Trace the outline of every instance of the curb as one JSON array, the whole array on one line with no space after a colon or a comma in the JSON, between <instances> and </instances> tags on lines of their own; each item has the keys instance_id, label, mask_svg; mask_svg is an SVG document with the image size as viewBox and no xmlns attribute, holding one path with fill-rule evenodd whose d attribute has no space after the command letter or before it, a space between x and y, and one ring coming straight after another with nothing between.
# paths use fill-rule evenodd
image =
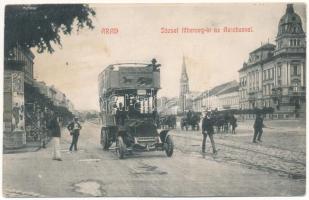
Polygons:
<instances>
[{"instance_id":1,"label":"curb","mask_svg":"<svg viewBox=\"0 0 309 200\"><path fill-rule=\"evenodd\" d=\"M38 151L43 147L39 146L37 147L25 147L17 149L3 149L3 154L12 154L21 153L36 152Z\"/></svg>"}]
</instances>

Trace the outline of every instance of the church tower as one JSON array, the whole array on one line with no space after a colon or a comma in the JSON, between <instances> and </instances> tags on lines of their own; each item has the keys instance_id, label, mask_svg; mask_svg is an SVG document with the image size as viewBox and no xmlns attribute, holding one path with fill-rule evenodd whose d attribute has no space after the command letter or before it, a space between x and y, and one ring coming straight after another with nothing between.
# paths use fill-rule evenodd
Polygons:
<instances>
[{"instance_id":1,"label":"church tower","mask_svg":"<svg viewBox=\"0 0 309 200\"><path fill-rule=\"evenodd\" d=\"M181 113L183 113L186 109L186 97L189 92L189 81L186 69L185 58L183 57L182 69L180 81L180 86L179 103L179 108Z\"/></svg>"},{"instance_id":2,"label":"church tower","mask_svg":"<svg viewBox=\"0 0 309 200\"><path fill-rule=\"evenodd\" d=\"M299 15L294 11L293 4L287 4L286 13L280 18L276 40L276 48L274 52L275 64L275 85L277 89L275 101L279 112L284 112L288 113L292 110L294 113L295 117L304 116L306 103L305 99L306 89L306 35L302 26L302 21Z\"/></svg>"},{"instance_id":3,"label":"church tower","mask_svg":"<svg viewBox=\"0 0 309 200\"><path fill-rule=\"evenodd\" d=\"M286 12L285 13L281 18L279 22L278 29L278 31L276 39L277 49L276 47L275 55L281 54L284 53L304 53L306 44L305 39L306 36L302 27L302 22L300 16L294 12L293 4L287 4Z\"/></svg>"}]
</instances>

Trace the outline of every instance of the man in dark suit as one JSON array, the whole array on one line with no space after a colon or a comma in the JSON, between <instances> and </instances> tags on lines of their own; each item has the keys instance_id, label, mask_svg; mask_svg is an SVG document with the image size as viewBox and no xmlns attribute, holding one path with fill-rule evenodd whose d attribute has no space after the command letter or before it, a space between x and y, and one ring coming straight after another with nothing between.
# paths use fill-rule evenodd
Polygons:
<instances>
[{"instance_id":1,"label":"man in dark suit","mask_svg":"<svg viewBox=\"0 0 309 200\"><path fill-rule=\"evenodd\" d=\"M209 136L211 143L213 151L214 154L218 153L215 147L215 143L213 138L214 130L213 126L214 124L213 120L212 120L210 112L207 112L204 117L202 123L202 131L203 137L202 148L202 152L205 153L206 143L207 135Z\"/></svg>"},{"instance_id":2,"label":"man in dark suit","mask_svg":"<svg viewBox=\"0 0 309 200\"><path fill-rule=\"evenodd\" d=\"M257 114L256 117L255 122L253 128L254 128L254 132L253 143L257 143L256 141L256 137L259 142L262 142L261 139L261 138L263 131L264 124L263 123L263 119L260 114Z\"/></svg>"},{"instance_id":3,"label":"man in dark suit","mask_svg":"<svg viewBox=\"0 0 309 200\"><path fill-rule=\"evenodd\" d=\"M67 127L70 132L70 133L72 136L72 141L69 149L70 151L71 153L74 146L74 150L77 151L77 147L78 139L80 134L80 130L82 127L79 122L78 119L78 117L74 117L74 120L70 123L69 124Z\"/></svg>"}]
</instances>

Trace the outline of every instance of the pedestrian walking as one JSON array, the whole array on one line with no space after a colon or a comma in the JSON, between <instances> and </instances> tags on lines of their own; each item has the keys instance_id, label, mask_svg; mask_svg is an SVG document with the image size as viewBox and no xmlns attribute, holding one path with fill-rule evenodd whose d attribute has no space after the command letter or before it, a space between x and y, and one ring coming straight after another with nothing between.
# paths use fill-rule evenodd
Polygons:
<instances>
[{"instance_id":1,"label":"pedestrian walking","mask_svg":"<svg viewBox=\"0 0 309 200\"><path fill-rule=\"evenodd\" d=\"M232 130L232 134L236 134L236 130L235 130L237 126L237 119L233 114L231 121Z\"/></svg>"},{"instance_id":2,"label":"pedestrian walking","mask_svg":"<svg viewBox=\"0 0 309 200\"><path fill-rule=\"evenodd\" d=\"M263 119L260 114L257 114L256 117L253 128L254 128L254 132L253 143L257 143L256 140L256 138L259 142L263 142L261 140L261 138L263 131L264 124L263 123Z\"/></svg>"},{"instance_id":3,"label":"pedestrian walking","mask_svg":"<svg viewBox=\"0 0 309 200\"><path fill-rule=\"evenodd\" d=\"M52 159L55 160L62 161L60 151L60 142L61 132L60 127L57 116L56 115L53 110L52 112L51 110L51 116L50 120L47 125L47 127L49 131L50 135L52 138L52 149L53 147L52 154Z\"/></svg>"},{"instance_id":4,"label":"pedestrian walking","mask_svg":"<svg viewBox=\"0 0 309 200\"><path fill-rule=\"evenodd\" d=\"M77 151L77 147L78 139L80 134L80 130L82 127L79 122L78 119L78 117L74 117L73 121L70 123L69 124L67 127L70 132L70 134L72 137L72 141L69 149L70 151L71 153L74 146L74 150Z\"/></svg>"},{"instance_id":5,"label":"pedestrian walking","mask_svg":"<svg viewBox=\"0 0 309 200\"><path fill-rule=\"evenodd\" d=\"M210 112L206 113L203 119L202 124L202 131L203 137L202 148L202 152L205 153L206 146L206 142L207 136L208 135L210 139L213 151L214 155L215 153L216 155L217 151L215 147L215 144L213 136L214 132L214 128L213 127L214 123L212 118L211 117Z\"/></svg>"}]
</instances>

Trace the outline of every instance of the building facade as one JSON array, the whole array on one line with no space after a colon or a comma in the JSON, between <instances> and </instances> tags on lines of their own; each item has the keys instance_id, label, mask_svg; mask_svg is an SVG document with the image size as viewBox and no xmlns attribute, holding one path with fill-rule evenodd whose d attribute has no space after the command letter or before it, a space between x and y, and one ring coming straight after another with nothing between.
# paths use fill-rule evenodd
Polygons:
<instances>
[{"instance_id":1,"label":"building facade","mask_svg":"<svg viewBox=\"0 0 309 200\"><path fill-rule=\"evenodd\" d=\"M202 112L206 110L217 110L219 111L235 109L239 109L239 84L235 81L229 81L231 82L224 83L214 87L214 88L205 91L201 93L193 99L193 110L196 112Z\"/></svg>"},{"instance_id":2,"label":"building facade","mask_svg":"<svg viewBox=\"0 0 309 200\"><path fill-rule=\"evenodd\" d=\"M296 118L305 116L306 105L305 94L305 83L306 79L305 75L306 57L306 36L302 26L301 18L295 12L292 4L288 4L285 13L281 18L279 22L276 40L276 44L265 44L250 53L248 61L244 63L242 68L239 71L239 77L240 87L239 91L240 103L240 108L244 109L265 108L269 107L274 108L274 113L272 117L277 118Z\"/></svg>"},{"instance_id":3,"label":"building facade","mask_svg":"<svg viewBox=\"0 0 309 200\"><path fill-rule=\"evenodd\" d=\"M47 110L53 110L57 112L61 118L67 118L72 116L71 112L67 110L67 100L64 94L48 86L43 82L36 81L33 77L33 62L34 56L30 50L22 48L18 45L15 46L4 59L4 89L3 122L4 126L3 137L3 145L4 149L19 148L23 147L28 144L41 146L45 144L47 136L46 125L48 117L48 113Z\"/></svg>"},{"instance_id":4,"label":"building facade","mask_svg":"<svg viewBox=\"0 0 309 200\"><path fill-rule=\"evenodd\" d=\"M178 108L179 103L179 99L176 97L170 98L164 97L162 97L158 99L158 113L161 115L176 115L178 114L179 106Z\"/></svg>"},{"instance_id":5,"label":"building facade","mask_svg":"<svg viewBox=\"0 0 309 200\"><path fill-rule=\"evenodd\" d=\"M220 111L225 110L238 110L239 108L239 84L232 86L229 88L217 94L217 95L219 102L218 110Z\"/></svg>"}]
</instances>

